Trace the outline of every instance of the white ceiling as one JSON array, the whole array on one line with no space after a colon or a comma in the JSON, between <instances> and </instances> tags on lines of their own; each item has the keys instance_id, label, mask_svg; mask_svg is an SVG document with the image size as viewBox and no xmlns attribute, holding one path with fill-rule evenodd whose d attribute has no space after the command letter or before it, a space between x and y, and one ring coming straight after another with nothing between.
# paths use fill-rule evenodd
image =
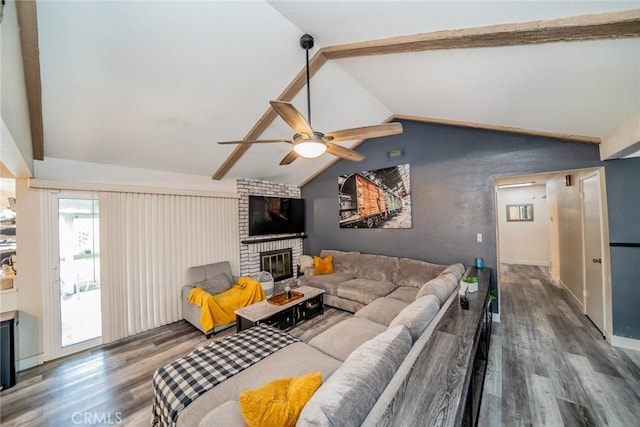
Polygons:
<instances>
[{"instance_id":1,"label":"white ceiling","mask_svg":"<svg viewBox=\"0 0 640 427\"><path fill-rule=\"evenodd\" d=\"M45 156L50 157L208 176L213 174L235 147L217 145L215 141L242 139L304 65L304 51L297 45L300 35L307 31L316 38L316 47L433 31L572 16L638 8L640 1L574 2L428 2L369 1L349 2L178 1L170 2L124 1L72 2L51 0L37 2L41 67ZM404 114L600 137L608 135L640 108L640 42L638 38L493 48L434 51L337 60L326 63L311 81L313 128L325 131L379 123L392 114ZM315 160L300 159L288 166L277 165L290 148L287 144L253 145L226 177L249 177L299 184L334 157L327 155ZM278 118L261 136L265 138L291 137L292 131ZM292 101L306 116L306 95L304 90Z\"/></svg>"}]
</instances>

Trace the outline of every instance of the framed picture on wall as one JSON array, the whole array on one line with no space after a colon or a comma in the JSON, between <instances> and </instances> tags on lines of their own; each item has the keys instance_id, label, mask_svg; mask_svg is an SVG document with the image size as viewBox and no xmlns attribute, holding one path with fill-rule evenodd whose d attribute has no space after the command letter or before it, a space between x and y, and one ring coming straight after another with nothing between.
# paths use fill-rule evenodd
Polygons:
<instances>
[{"instance_id":1,"label":"framed picture on wall","mask_svg":"<svg viewBox=\"0 0 640 427\"><path fill-rule=\"evenodd\" d=\"M409 163L392 167L343 175L338 178L339 200L339 220L340 228L396 228L403 229L412 228L411 201Z\"/></svg>"}]
</instances>

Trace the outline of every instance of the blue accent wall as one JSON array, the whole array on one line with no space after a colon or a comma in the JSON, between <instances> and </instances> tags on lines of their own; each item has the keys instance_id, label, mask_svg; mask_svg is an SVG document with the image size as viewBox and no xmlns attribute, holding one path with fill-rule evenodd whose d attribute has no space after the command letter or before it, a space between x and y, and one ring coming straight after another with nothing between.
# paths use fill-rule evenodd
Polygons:
<instances>
[{"instance_id":1,"label":"blue accent wall","mask_svg":"<svg viewBox=\"0 0 640 427\"><path fill-rule=\"evenodd\" d=\"M610 251L611 263L613 331L615 335L629 338L640 339L640 275L638 267L640 263L640 247L613 246L617 244L633 244L640 245L640 158L605 161L605 172L606 180L610 241L612 245Z\"/></svg>"},{"instance_id":2,"label":"blue accent wall","mask_svg":"<svg viewBox=\"0 0 640 427\"><path fill-rule=\"evenodd\" d=\"M307 200L307 231L309 238L305 240L305 253L317 254L323 249L355 250L363 252L415 258L442 264L457 262L471 265L476 257L483 257L485 266L493 268L492 287L496 286L495 272L497 267L494 181L496 177L601 166L597 145L560 141L547 138L408 121L402 121L404 134L367 141L358 147L358 151L367 156L362 162L339 161L303 188L301 196ZM338 223L338 176L359 171L377 169L406 163L410 163L413 229L340 229ZM387 161L387 152L395 148L404 148L407 156L393 161ZM476 233L483 233L483 243L476 243Z\"/></svg>"}]
</instances>

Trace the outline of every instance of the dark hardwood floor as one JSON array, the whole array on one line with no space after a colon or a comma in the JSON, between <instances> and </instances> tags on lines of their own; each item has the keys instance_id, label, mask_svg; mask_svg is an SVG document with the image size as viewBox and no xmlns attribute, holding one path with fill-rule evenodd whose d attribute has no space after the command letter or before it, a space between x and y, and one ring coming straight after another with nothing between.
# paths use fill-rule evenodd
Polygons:
<instances>
[{"instance_id":1,"label":"dark hardwood floor","mask_svg":"<svg viewBox=\"0 0 640 427\"><path fill-rule=\"evenodd\" d=\"M636 426L640 425L640 353L611 347L585 316L580 314L573 299L539 268L526 266L503 266L501 287L501 323L494 324L479 424L485 426L547 425L552 426ZM202 334L186 322L180 321L125 340L44 364L18 374L18 384L11 389L0 392L0 422L2 426L38 426L109 425L149 426L151 410L151 378L155 369L208 342ZM324 316L317 317L289 331L305 341L352 314L328 307ZM234 332L233 327L212 338L219 339Z\"/></svg>"},{"instance_id":2,"label":"dark hardwood floor","mask_svg":"<svg viewBox=\"0 0 640 427\"><path fill-rule=\"evenodd\" d=\"M538 267L515 265L501 265L501 323L494 325L479 422L479 426L640 426L640 352L611 347L587 317L582 314L576 302L561 285L554 282L544 269Z\"/></svg>"},{"instance_id":3,"label":"dark hardwood floor","mask_svg":"<svg viewBox=\"0 0 640 427\"><path fill-rule=\"evenodd\" d=\"M18 383L13 387L0 393L0 426L5 427L81 426L100 425L150 426L151 404L152 396L151 379L155 369L172 361L209 342L202 333L185 321L179 321L121 341L50 362L34 368L18 373ZM353 314L327 307L324 314L293 328L289 332L306 342L323 330ZM215 335L211 340L216 340L236 332L234 327Z\"/></svg>"}]
</instances>

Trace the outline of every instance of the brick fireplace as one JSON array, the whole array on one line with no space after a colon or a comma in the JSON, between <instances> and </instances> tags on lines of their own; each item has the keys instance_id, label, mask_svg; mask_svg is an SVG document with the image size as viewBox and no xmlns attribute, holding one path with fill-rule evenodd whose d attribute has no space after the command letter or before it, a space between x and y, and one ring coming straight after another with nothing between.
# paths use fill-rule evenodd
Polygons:
<instances>
[{"instance_id":1,"label":"brick fireplace","mask_svg":"<svg viewBox=\"0 0 640 427\"><path fill-rule=\"evenodd\" d=\"M239 203L239 230L240 250L240 276L252 276L257 274L261 271L268 271L262 263L263 253L290 251L291 272L278 279L274 278L274 293L281 293L285 285L295 286L297 282L297 270L298 260L303 252L302 238L291 236L266 235L259 238L249 237L248 213L249 209L249 195L274 196L300 198L300 189L295 186L253 179L243 178L237 180L237 191L240 196ZM272 241L251 242L252 239L263 240L270 238L277 239Z\"/></svg>"}]
</instances>

